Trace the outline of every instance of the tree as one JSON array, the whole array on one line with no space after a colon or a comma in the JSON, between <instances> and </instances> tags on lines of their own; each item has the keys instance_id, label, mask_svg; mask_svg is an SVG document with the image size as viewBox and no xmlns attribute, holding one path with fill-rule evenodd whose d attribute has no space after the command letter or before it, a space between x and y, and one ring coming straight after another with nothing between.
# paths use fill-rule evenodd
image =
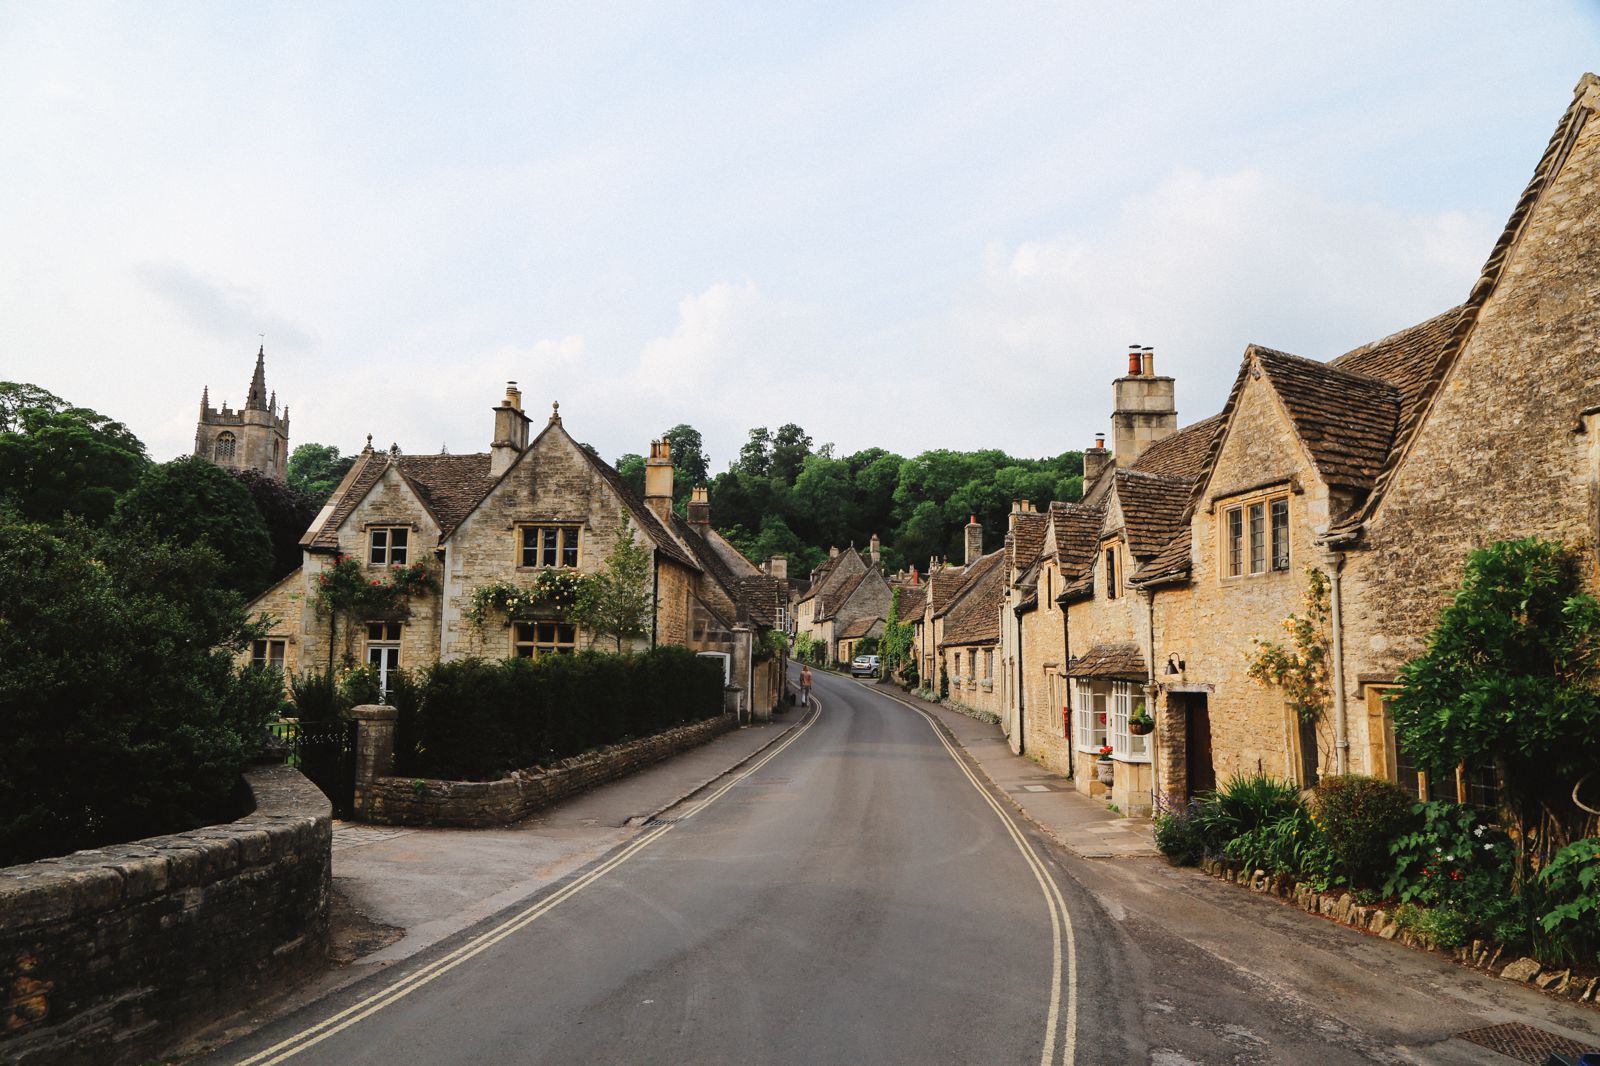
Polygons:
<instances>
[{"instance_id":1,"label":"tree","mask_svg":"<svg viewBox=\"0 0 1600 1066\"><path fill-rule=\"evenodd\" d=\"M122 424L88 409L75 407L35 385L0 382L0 498L28 521L57 524L67 515L77 515L96 525L110 519L118 496L132 486L150 461L142 443Z\"/></svg>"},{"instance_id":2,"label":"tree","mask_svg":"<svg viewBox=\"0 0 1600 1066\"><path fill-rule=\"evenodd\" d=\"M626 453L615 460L613 464L626 486L638 496L643 497L645 489L645 457L635 453Z\"/></svg>"},{"instance_id":3,"label":"tree","mask_svg":"<svg viewBox=\"0 0 1600 1066\"><path fill-rule=\"evenodd\" d=\"M260 592L272 567L273 549L267 528L246 485L225 470L205 459L192 456L149 467L134 487L119 500L112 527L124 536L184 545L207 544L219 555L222 564L217 576L225 587L248 597Z\"/></svg>"},{"instance_id":4,"label":"tree","mask_svg":"<svg viewBox=\"0 0 1600 1066\"><path fill-rule=\"evenodd\" d=\"M272 563L264 584L269 586L302 565L302 551L299 541L320 509L321 501L317 498L295 489L284 482L252 469L229 471L249 492L266 529L271 543Z\"/></svg>"},{"instance_id":5,"label":"tree","mask_svg":"<svg viewBox=\"0 0 1600 1066\"><path fill-rule=\"evenodd\" d=\"M1506 796L1524 827L1541 822L1540 846L1564 843L1583 818L1569 800L1573 785L1600 764L1600 601L1584 591L1580 552L1555 542L1530 538L1497 543L1469 554L1460 587L1430 636L1426 653L1401 667L1401 686L1391 701L1398 745L1421 766L1437 773L1453 773L1457 764L1498 766Z\"/></svg>"},{"instance_id":6,"label":"tree","mask_svg":"<svg viewBox=\"0 0 1600 1066\"><path fill-rule=\"evenodd\" d=\"M7 742L0 746L0 865L160 834L238 815L229 803L242 769L259 748L264 729L281 705L281 679L272 671L234 668L234 654L260 633L248 620L238 597L221 587L221 559L207 546L183 547L71 525L60 533L38 525L0 525L0 721L7 723Z\"/></svg>"},{"instance_id":7,"label":"tree","mask_svg":"<svg viewBox=\"0 0 1600 1066\"><path fill-rule=\"evenodd\" d=\"M680 423L662 435L669 444L674 471L674 501L688 498L692 487L709 485L709 464L703 450L702 435L690 425Z\"/></svg>"},{"instance_id":8,"label":"tree","mask_svg":"<svg viewBox=\"0 0 1600 1066\"><path fill-rule=\"evenodd\" d=\"M621 525L601 569L585 578L580 586L572 616L577 623L590 633L591 637L606 636L613 638L617 653L622 651L624 641L649 634L654 608L654 599L650 586L650 555L636 539L632 526L624 513Z\"/></svg>"},{"instance_id":9,"label":"tree","mask_svg":"<svg viewBox=\"0 0 1600 1066\"><path fill-rule=\"evenodd\" d=\"M354 463L356 455L341 456L338 447L314 443L303 443L292 450L287 466L287 483L292 488L314 498L319 504L330 496Z\"/></svg>"},{"instance_id":10,"label":"tree","mask_svg":"<svg viewBox=\"0 0 1600 1066\"><path fill-rule=\"evenodd\" d=\"M780 427L772 439L770 474L776 479L792 485L799 474L806 458L811 454L812 438L798 425L791 423Z\"/></svg>"},{"instance_id":11,"label":"tree","mask_svg":"<svg viewBox=\"0 0 1600 1066\"><path fill-rule=\"evenodd\" d=\"M747 442L741 449L734 469L743 474L758 477L767 477L771 471L773 442L771 432L765 427L758 427L750 430Z\"/></svg>"}]
</instances>

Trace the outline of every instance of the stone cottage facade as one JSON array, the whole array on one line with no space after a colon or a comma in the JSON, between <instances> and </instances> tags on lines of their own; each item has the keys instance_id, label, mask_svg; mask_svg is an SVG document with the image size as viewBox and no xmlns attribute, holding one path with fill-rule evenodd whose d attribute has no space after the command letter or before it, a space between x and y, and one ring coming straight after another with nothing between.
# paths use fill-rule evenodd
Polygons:
<instances>
[{"instance_id":1,"label":"stone cottage facade","mask_svg":"<svg viewBox=\"0 0 1600 1066\"><path fill-rule=\"evenodd\" d=\"M625 526L650 556L650 585L655 605L649 635L632 642L634 649L664 644L729 654L732 697L757 714L768 712L781 695L781 680L759 646L762 632L773 627L787 588L740 557L738 569L728 564L733 548L703 521L686 521L671 513L672 465L666 441L653 442L644 500L631 493L615 470L580 446L565 430L557 407L535 437L514 383L494 411L494 438L486 454L414 456L366 447L303 537L304 563L250 605L274 619L274 629L251 653L290 672L353 660L387 671L468 657L499 658L563 653L594 646L594 635L582 631L553 606L537 608L529 618L473 617L475 590L502 583L529 591L542 573L588 574L599 570ZM320 577L340 559L356 560L373 582L385 580L393 567L426 564L438 590L413 597L402 617L335 619L316 605Z\"/></svg>"}]
</instances>

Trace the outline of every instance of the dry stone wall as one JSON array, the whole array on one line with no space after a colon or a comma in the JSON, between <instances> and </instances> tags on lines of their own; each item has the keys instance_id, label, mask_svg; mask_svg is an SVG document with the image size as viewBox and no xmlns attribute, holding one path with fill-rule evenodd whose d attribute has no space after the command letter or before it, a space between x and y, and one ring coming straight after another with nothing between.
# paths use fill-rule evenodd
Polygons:
<instances>
[{"instance_id":1,"label":"dry stone wall","mask_svg":"<svg viewBox=\"0 0 1600 1066\"><path fill-rule=\"evenodd\" d=\"M0 974L5 1002L0 1059L21 1066L131 1063L159 1054L191 1030L249 1003L264 990L321 966L326 958L331 860L331 810L324 795L295 769L273 766L246 774L256 808L238 821L0 869Z\"/></svg>"}]
</instances>

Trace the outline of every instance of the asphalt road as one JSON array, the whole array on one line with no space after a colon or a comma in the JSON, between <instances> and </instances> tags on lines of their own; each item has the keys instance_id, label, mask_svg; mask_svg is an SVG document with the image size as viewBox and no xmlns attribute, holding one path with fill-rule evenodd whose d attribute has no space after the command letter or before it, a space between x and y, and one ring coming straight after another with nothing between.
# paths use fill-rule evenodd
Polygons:
<instances>
[{"instance_id":1,"label":"asphalt road","mask_svg":"<svg viewBox=\"0 0 1600 1066\"><path fill-rule=\"evenodd\" d=\"M1126 1025L1097 905L1046 856L1046 848L965 768L926 718L861 686L818 673L819 715L766 757L682 804L600 863L406 964L291 1015L204 1060L263 1066L268 1063L1024 1063L1133 1061L1107 1035Z\"/></svg>"}]
</instances>

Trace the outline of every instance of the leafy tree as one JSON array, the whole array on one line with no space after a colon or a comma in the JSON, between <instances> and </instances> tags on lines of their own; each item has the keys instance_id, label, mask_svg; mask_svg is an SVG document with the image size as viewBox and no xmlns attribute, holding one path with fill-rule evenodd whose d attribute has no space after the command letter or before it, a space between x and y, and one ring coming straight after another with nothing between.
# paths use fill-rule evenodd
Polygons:
<instances>
[{"instance_id":1,"label":"leafy tree","mask_svg":"<svg viewBox=\"0 0 1600 1066\"><path fill-rule=\"evenodd\" d=\"M648 635L655 602L650 585L650 555L637 541L632 526L624 514L622 524L601 569L585 578L580 587L572 614L575 621L593 636L608 636L614 639L616 651L620 653L625 640Z\"/></svg>"},{"instance_id":2,"label":"leafy tree","mask_svg":"<svg viewBox=\"0 0 1600 1066\"><path fill-rule=\"evenodd\" d=\"M883 634L879 642L879 652L882 662L883 677L897 677L909 671L909 680L915 680L915 662L911 650L914 633L913 625L901 617L901 588L895 588L892 594L891 605Z\"/></svg>"},{"instance_id":3,"label":"leafy tree","mask_svg":"<svg viewBox=\"0 0 1600 1066\"><path fill-rule=\"evenodd\" d=\"M267 527L244 483L206 459L192 456L149 467L118 503L113 526L121 535L188 546L206 542L216 551L222 562L218 577L225 587L248 597L261 591L272 566L273 550Z\"/></svg>"},{"instance_id":4,"label":"leafy tree","mask_svg":"<svg viewBox=\"0 0 1600 1066\"><path fill-rule=\"evenodd\" d=\"M290 487L316 499L319 504L330 496L353 464L357 455L341 456L338 447L314 443L305 443L293 448L287 466L287 481Z\"/></svg>"},{"instance_id":5,"label":"leafy tree","mask_svg":"<svg viewBox=\"0 0 1600 1066\"><path fill-rule=\"evenodd\" d=\"M118 496L130 488L150 461L143 445L125 426L89 409L73 407L44 389L27 384L0 381L0 497L21 516L34 522L57 523L66 515L77 515L96 525L111 517Z\"/></svg>"},{"instance_id":6,"label":"leafy tree","mask_svg":"<svg viewBox=\"0 0 1600 1066\"><path fill-rule=\"evenodd\" d=\"M234 654L258 634L235 595L222 588L220 557L206 546L184 547L70 525L62 533L37 525L0 525L0 720L8 724L7 742L0 746L0 865L178 830L238 815L229 802L242 769L259 747L264 728L281 707L281 679L272 671L234 668Z\"/></svg>"},{"instance_id":7,"label":"leafy tree","mask_svg":"<svg viewBox=\"0 0 1600 1066\"><path fill-rule=\"evenodd\" d=\"M613 465L626 485L637 495L643 497L645 489L645 457L635 453L626 453L615 460Z\"/></svg>"},{"instance_id":8,"label":"leafy tree","mask_svg":"<svg viewBox=\"0 0 1600 1066\"><path fill-rule=\"evenodd\" d=\"M741 449L734 467L739 473L757 477L766 477L771 473L773 441L772 435L766 427L758 427L750 430L747 442Z\"/></svg>"},{"instance_id":9,"label":"leafy tree","mask_svg":"<svg viewBox=\"0 0 1600 1066\"><path fill-rule=\"evenodd\" d=\"M269 477L253 469L229 471L249 492L268 533L271 544L272 564L264 583L270 585L302 565L302 551L299 543L321 506L321 499L295 489L283 481Z\"/></svg>"},{"instance_id":10,"label":"leafy tree","mask_svg":"<svg viewBox=\"0 0 1600 1066\"><path fill-rule=\"evenodd\" d=\"M770 472L771 476L788 484L793 484L800 472L806 458L811 454L812 438L798 425L791 423L780 427L772 439Z\"/></svg>"},{"instance_id":11,"label":"leafy tree","mask_svg":"<svg viewBox=\"0 0 1600 1066\"><path fill-rule=\"evenodd\" d=\"M1401 686L1391 702L1398 745L1422 766L1438 773L1451 773L1458 764L1498 766L1506 792L1524 827L1540 820L1546 830L1537 834L1542 846L1565 843L1581 818L1568 799L1574 783L1600 763L1600 602L1583 590L1581 554L1561 544L1536 538L1495 543L1468 556L1461 586L1431 635L1426 653L1401 667Z\"/></svg>"}]
</instances>

